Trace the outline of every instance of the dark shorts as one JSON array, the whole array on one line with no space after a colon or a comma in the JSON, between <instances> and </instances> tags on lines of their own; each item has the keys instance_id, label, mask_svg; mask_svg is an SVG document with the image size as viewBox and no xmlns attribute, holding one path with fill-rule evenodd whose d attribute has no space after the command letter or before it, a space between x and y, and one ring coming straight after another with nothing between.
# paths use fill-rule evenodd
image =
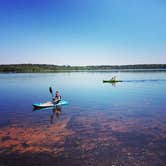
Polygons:
<instances>
[{"instance_id":1,"label":"dark shorts","mask_svg":"<svg viewBox=\"0 0 166 166\"><path fill-rule=\"evenodd\" d=\"M53 99L54 104L58 104L61 100L56 101L56 103Z\"/></svg>"}]
</instances>

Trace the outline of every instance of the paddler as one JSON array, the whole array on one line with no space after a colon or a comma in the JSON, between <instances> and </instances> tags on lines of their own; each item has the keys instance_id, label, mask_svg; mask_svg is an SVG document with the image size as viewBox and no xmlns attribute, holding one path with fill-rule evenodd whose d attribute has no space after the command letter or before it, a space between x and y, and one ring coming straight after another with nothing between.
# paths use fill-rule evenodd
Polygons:
<instances>
[{"instance_id":1,"label":"paddler","mask_svg":"<svg viewBox=\"0 0 166 166\"><path fill-rule=\"evenodd\" d=\"M115 76L111 78L111 81L116 81L116 76Z\"/></svg>"},{"instance_id":2,"label":"paddler","mask_svg":"<svg viewBox=\"0 0 166 166\"><path fill-rule=\"evenodd\" d=\"M61 99L61 95L60 95L59 91L56 91L55 97L53 98L53 102L57 104L58 103L59 103Z\"/></svg>"}]
</instances>

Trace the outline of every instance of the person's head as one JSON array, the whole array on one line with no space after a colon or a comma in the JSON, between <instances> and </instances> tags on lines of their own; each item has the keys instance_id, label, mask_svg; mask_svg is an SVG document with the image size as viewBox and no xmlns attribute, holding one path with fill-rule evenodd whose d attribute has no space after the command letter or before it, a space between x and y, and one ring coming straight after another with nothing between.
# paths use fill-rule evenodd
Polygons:
<instances>
[{"instance_id":1,"label":"person's head","mask_svg":"<svg viewBox=\"0 0 166 166\"><path fill-rule=\"evenodd\" d=\"M56 96L60 95L59 94L59 91L56 91Z\"/></svg>"}]
</instances>

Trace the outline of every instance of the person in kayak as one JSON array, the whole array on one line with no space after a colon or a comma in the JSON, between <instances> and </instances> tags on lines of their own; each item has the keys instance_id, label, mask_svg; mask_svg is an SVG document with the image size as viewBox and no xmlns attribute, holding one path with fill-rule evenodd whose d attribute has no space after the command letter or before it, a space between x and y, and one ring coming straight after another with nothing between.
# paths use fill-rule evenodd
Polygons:
<instances>
[{"instance_id":1,"label":"person in kayak","mask_svg":"<svg viewBox=\"0 0 166 166\"><path fill-rule=\"evenodd\" d=\"M111 81L116 81L116 76L115 76L111 78Z\"/></svg>"},{"instance_id":2,"label":"person in kayak","mask_svg":"<svg viewBox=\"0 0 166 166\"><path fill-rule=\"evenodd\" d=\"M59 103L61 99L61 95L60 95L59 91L56 91L55 97L53 98L53 102L57 104L58 103Z\"/></svg>"}]
</instances>

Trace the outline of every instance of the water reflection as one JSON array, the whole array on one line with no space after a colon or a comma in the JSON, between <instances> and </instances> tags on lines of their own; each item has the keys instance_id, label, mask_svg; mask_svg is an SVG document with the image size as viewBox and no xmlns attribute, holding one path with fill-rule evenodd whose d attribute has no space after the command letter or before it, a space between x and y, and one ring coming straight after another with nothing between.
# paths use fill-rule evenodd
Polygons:
<instances>
[{"instance_id":1,"label":"water reflection","mask_svg":"<svg viewBox=\"0 0 166 166\"><path fill-rule=\"evenodd\" d=\"M112 83L110 84L114 87L116 87L116 83Z\"/></svg>"},{"instance_id":2,"label":"water reflection","mask_svg":"<svg viewBox=\"0 0 166 166\"><path fill-rule=\"evenodd\" d=\"M55 115L57 119L59 118L62 112L62 110L60 106L57 106L52 109L52 113L50 117L50 124L53 124L55 119Z\"/></svg>"},{"instance_id":3,"label":"water reflection","mask_svg":"<svg viewBox=\"0 0 166 166\"><path fill-rule=\"evenodd\" d=\"M52 112L50 116L50 124L54 124L54 121L57 119L59 119L62 113L62 109L61 106L57 106L52 108ZM40 110L41 111L46 110L50 110L50 108L35 108L37 107L33 108L33 111L39 111Z\"/></svg>"}]
</instances>

